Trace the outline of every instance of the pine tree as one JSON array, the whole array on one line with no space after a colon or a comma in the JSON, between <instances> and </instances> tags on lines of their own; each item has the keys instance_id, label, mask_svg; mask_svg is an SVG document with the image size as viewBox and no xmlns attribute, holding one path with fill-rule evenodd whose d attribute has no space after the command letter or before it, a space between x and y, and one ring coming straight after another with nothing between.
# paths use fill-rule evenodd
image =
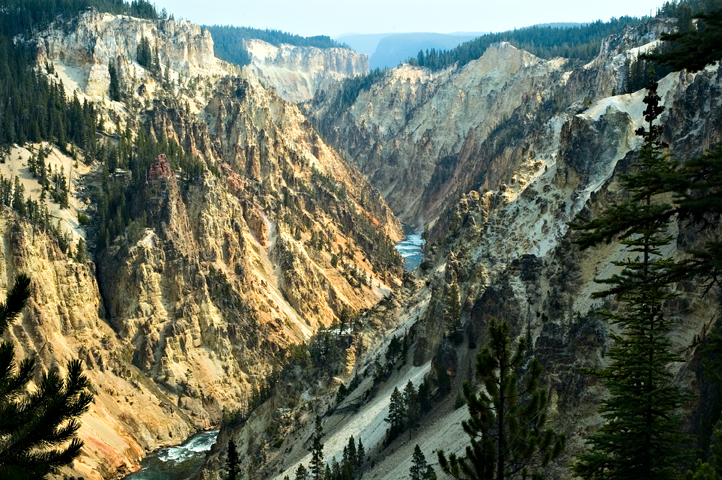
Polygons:
<instances>
[{"instance_id":1,"label":"pine tree","mask_svg":"<svg viewBox=\"0 0 722 480\"><path fill-rule=\"evenodd\" d=\"M722 480L722 422L718 422L717 427L714 431L713 435L714 439L714 444L712 450L712 457L710 462L703 462L700 458L698 461L694 472L690 471L687 476L687 480Z\"/></svg>"},{"instance_id":2,"label":"pine tree","mask_svg":"<svg viewBox=\"0 0 722 480\"><path fill-rule=\"evenodd\" d=\"M673 298L666 275L674 266L674 260L662 257L662 248L674 239L668 232L670 206L657 200L658 195L666 190L665 180L674 173L676 167L663 153L660 137L663 127L653 124L665 108L660 105L656 82L652 79L647 87L645 119L649 126L636 132L645 139L632 174L621 177L630 200L612 205L599 218L572 225L583 232L578 241L583 248L618 235L630 254L626 260L613 263L623 270L607 279L596 281L609 287L595 297L614 295L622 306L617 313L600 311L611 323L621 327L622 334L612 336L615 344L606 354L612 361L608 367L590 373L603 380L610 393L609 398L601 402L599 410L606 422L587 441L589 450L578 456L573 468L575 474L583 478L662 480L678 478L680 466L687 456L681 446L685 439L680 430L680 419L676 412L687 399L673 382L669 364L681 360L671 350L671 343L668 337L671 327L671 319L663 310L665 300Z\"/></svg>"},{"instance_id":3,"label":"pine tree","mask_svg":"<svg viewBox=\"0 0 722 480\"><path fill-rule=\"evenodd\" d=\"M458 283L454 280L449 287L445 305L444 316L445 324L450 336L457 340L460 338L464 338L460 335L461 325L461 306L460 291Z\"/></svg>"},{"instance_id":4,"label":"pine tree","mask_svg":"<svg viewBox=\"0 0 722 480\"><path fill-rule=\"evenodd\" d=\"M462 422L463 429L470 438L471 444L467 446L465 459L452 454L447 458L442 450L438 452L439 461L443 471L456 478L500 480L533 476L538 474L538 468L543 467L560 455L565 446L565 437L545 428L547 399L546 391L539 388L539 379L542 369L536 358L532 358L525 374L522 391L517 390L520 383L518 376L525 362L527 345L525 338L519 338L515 351L511 349L508 323L499 324L492 318L489 327L490 341L476 357L476 374L483 382L484 390L476 395L468 382L464 382L463 387L470 415L469 420Z\"/></svg>"},{"instance_id":5,"label":"pine tree","mask_svg":"<svg viewBox=\"0 0 722 480\"><path fill-rule=\"evenodd\" d=\"M713 64L722 58L722 9L716 11L703 13L693 16L698 19L697 29L684 29L672 34L662 34L661 40L672 43L676 48L668 52L660 54L650 54L642 56L642 58L655 61L662 65L671 66L675 71L685 69L694 72L704 69L708 65Z\"/></svg>"},{"instance_id":6,"label":"pine tree","mask_svg":"<svg viewBox=\"0 0 722 480\"><path fill-rule=\"evenodd\" d=\"M321 442L323 435L323 428L321 418L318 414L315 419L315 428L312 437L312 444L310 450L311 454L310 471L312 480L322 480L324 475L323 450L324 446Z\"/></svg>"},{"instance_id":7,"label":"pine tree","mask_svg":"<svg viewBox=\"0 0 722 480\"><path fill-rule=\"evenodd\" d=\"M722 144L718 144L700 156L686 161L671 177L669 188L674 194L675 210L680 219L690 222L696 228L713 232L718 228L722 217ZM700 278L710 286L714 284L722 285L722 240L709 240L692 250L685 252L690 256L673 266L670 281L686 279L693 277Z\"/></svg>"},{"instance_id":8,"label":"pine tree","mask_svg":"<svg viewBox=\"0 0 722 480\"><path fill-rule=\"evenodd\" d=\"M295 474L295 480L307 480L309 479L307 470L304 466L303 464L299 464Z\"/></svg>"},{"instance_id":9,"label":"pine tree","mask_svg":"<svg viewBox=\"0 0 722 480\"><path fill-rule=\"evenodd\" d=\"M112 101L120 101L121 99L120 85L116 68L113 62L111 61L108 66L109 75L110 79L109 88L109 96Z\"/></svg>"},{"instance_id":10,"label":"pine tree","mask_svg":"<svg viewBox=\"0 0 722 480\"><path fill-rule=\"evenodd\" d=\"M240 473L240 463L236 446L235 442L231 438L228 443L228 452L227 461L228 475L226 478L229 480L237 480Z\"/></svg>"},{"instance_id":11,"label":"pine tree","mask_svg":"<svg viewBox=\"0 0 722 480\"><path fill-rule=\"evenodd\" d=\"M342 475L341 468L340 464L338 462L334 457L332 461L332 478L335 480L340 480Z\"/></svg>"},{"instance_id":12,"label":"pine tree","mask_svg":"<svg viewBox=\"0 0 722 480\"><path fill-rule=\"evenodd\" d=\"M412 480L424 480L424 476L426 472L427 468L427 463L425 457L418 444L416 444L414 450L412 457L412 464L409 471L409 475Z\"/></svg>"},{"instance_id":13,"label":"pine tree","mask_svg":"<svg viewBox=\"0 0 722 480\"><path fill-rule=\"evenodd\" d=\"M143 67L148 70L152 70L152 59L151 48L148 40L146 37L142 37L137 47L136 52L136 62Z\"/></svg>"},{"instance_id":14,"label":"pine tree","mask_svg":"<svg viewBox=\"0 0 722 480\"><path fill-rule=\"evenodd\" d=\"M24 359L16 369L13 344L4 341L0 345L0 440L0 470L5 478L43 478L60 467L71 463L79 454L83 444L75 435L80 426L76 418L83 414L92 400L92 395L89 391L90 383L82 373L80 360L71 360L68 364L68 374L64 380L54 371L42 375L38 390L27 394L26 387L34 375L35 365L34 359ZM17 276L4 304L0 304L0 335L21 311L30 295L30 279L22 274Z\"/></svg>"},{"instance_id":15,"label":"pine tree","mask_svg":"<svg viewBox=\"0 0 722 480\"><path fill-rule=\"evenodd\" d=\"M430 387L429 383L425 377L419 386L418 393L417 395L421 414L425 413L429 411L431 407L431 398Z\"/></svg>"},{"instance_id":16,"label":"pine tree","mask_svg":"<svg viewBox=\"0 0 722 480\"><path fill-rule=\"evenodd\" d=\"M365 449L362 443L361 439L360 437L358 441L357 454L357 468L361 468L365 462Z\"/></svg>"},{"instance_id":17,"label":"pine tree","mask_svg":"<svg viewBox=\"0 0 722 480\"><path fill-rule=\"evenodd\" d=\"M349 461L343 461L341 469L341 480L354 480L353 471L353 469Z\"/></svg>"},{"instance_id":18,"label":"pine tree","mask_svg":"<svg viewBox=\"0 0 722 480\"><path fill-rule=\"evenodd\" d=\"M404 423L406 418L406 414L403 397L400 391L395 386L390 398L389 413L385 420L390 425L387 431L386 443L389 443L395 439L404 429Z\"/></svg>"},{"instance_id":19,"label":"pine tree","mask_svg":"<svg viewBox=\"0 0 722 480\"><path fill-rule=\"evenodd\" d=\"M435 471L432 465L428 464L425 471L423 476L424 480L437 480L437 476Z\"/></svg>"},{"instance_id":20,"label":"pine tree","mask_svg":"<svg viewBox=\"0 0 722 480\"><path fill-rule=\"evenodd\" d=\"M20 183L19 179L16 175L14 182L13 194L12 207L19 215L24 217L26 214L26 207L24 199L24 186Z\"/></svg>"},{"instance_id":21,"label":"pine tree","mask_svg":"<svg viewBox=\"0 0 722 480\"><path fill-rule=\"evenodd\" d=\"M352 470L356 470L355 469L358 463L357 456L357 450L355 441L353 436L350 436L347 445L344 450L345 455L344 456L344 460L347 460L351 466Z\"/></svg>"},{"instance_id":22,"label":"pine tree","mask_svg":"<svg viewBox=\"0 0 722 480\"><path fill-rule=\"evenodd\" d=\"M87 260L87 253L84 239L81 237L78 241L76 255L75 257L77 262L81 263L85 263Z\"/></svg>"},{"instance_id":23,"label":"pine tree","mask_svg":"<svg viewBox=\"0 0 722 480\"><path fill-rule=\"evenodd\" d=\"M417 426L421 416L420 407L417 393L410 379L406 385L403 393L406 415L405 424L410 429L414 428Z\"/></svg>"}]
</instances>

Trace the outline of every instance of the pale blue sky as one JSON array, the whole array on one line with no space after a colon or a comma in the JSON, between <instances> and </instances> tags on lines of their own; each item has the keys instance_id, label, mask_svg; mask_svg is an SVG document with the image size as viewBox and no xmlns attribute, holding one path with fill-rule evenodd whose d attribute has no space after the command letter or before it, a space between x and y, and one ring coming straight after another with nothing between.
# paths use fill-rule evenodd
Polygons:
<instances>
[{"instance_id":1,"label":"pale blue sky","mask_svg":"<svg viewBox=\"0 0 722 480\"><path fill-rule=\"evenodd\" d=\"M446 33L457 32L502 31L540 23L559 22L586 22L626 15L639 16L648 15L662 5L661 0L441 0L264 0L153 0L159 9L164 7L176 16L201 24L225 24L278 29L306 36L323 34L333 36L345 33L430 32Z\"/></svg>"}]
</instances>

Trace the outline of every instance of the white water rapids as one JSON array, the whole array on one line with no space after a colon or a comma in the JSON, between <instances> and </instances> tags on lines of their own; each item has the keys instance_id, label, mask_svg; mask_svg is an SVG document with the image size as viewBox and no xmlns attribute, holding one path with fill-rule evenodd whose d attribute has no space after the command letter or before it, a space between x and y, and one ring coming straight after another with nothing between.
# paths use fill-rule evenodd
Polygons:
<instances>
[{"instance_id":1,"label":"white water rapids","mask_svg":"<svg viewBox=\"0 0 722 480\"><path fill-rule=\"evenodd\" d=\"M215 430L198 434L192 437L180 446L163 448L152 453L142 461L140 470L126 477L125 480L184 480L194 473L202 464L205 458L205 454L215 442L219 431Z\"/></svg>"}]
</instances>

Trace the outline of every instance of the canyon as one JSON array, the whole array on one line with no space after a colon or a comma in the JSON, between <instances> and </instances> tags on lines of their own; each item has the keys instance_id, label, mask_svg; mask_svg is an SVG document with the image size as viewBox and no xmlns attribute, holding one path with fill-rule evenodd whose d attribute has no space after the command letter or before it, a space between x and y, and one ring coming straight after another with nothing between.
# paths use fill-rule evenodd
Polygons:
<instances>
[{"instance_id":1,"label":"canyon","mask_svg":"<svg viewBox=\"0 0 722 480\"><path fill-rule=\"evenodd\" d=\"M88 10L73 22L70 31L61 23L35 36L38 70L63 86L68 96L97 105L103 129L98 139L112 145L128 131L133 139L144 128L153 139L169 139L184 147L205 166L196 176L173 169L174 159L161 155L151 163L128 209L137 221L84 263L61 251L51 234L6 210L3 222L5 278L9 283L18 271L33 277L33 299L22 320L9 332L22 357L36 356L44 370L61 368L67 358L79 357L84 363L97 395L78 433L86 445L70 473L87 478L113 478L132 472L148 451L183 441L197 431L218 426L225 412L245 407L283 360L287 346L301 342L321 326L328 326L346 311L355 312L372 306L402 280L403 262L392 246L402 237L401 226L376 190L318 137L297 108L262 86L254 75L214 58L211 34L188 22L142 20ZM9 159L11 172L22 177L28 191L42 190L28 170L28 158L42 148L51 152L51 158L70 168L72 200L63 228L76 241L83 236L92 248L94 241L78 223L79 213L96 218L103 167L92 156L71 157L50 145L31 145ZM138 45L144 40L151 44L163 72L160 77L137 63ZM123 101L111 101L108 63L115 64L123 91ZM108 180L121 189L131 181L129 172L116 168Z\"/></svg>"},{"instance_id":2,"label":"canyon","mask_svg":"<svg viewBox=\"0 0 722 480\"><path fill-rule=\"evenodd\" d=\"M472 363L479 346L486 344L490 318L508 321L513 335L526 337L545 370L543 382L550 395L549 422L569 439L566 453L548 468L549 477L571 478L566 465L602 421L595 407L606 390L582 369L603 367L616 330L594 311L616 304L591 298L601 288L594 280L618 273L612 262L626 258L626 248L617 241L582 252L574 243L577 234L568 227L578 214L593 214L625 196L619 184L642 144L634 131L644 124L644 90L631 91L627 82L630 65L659 44L660 34L676 28L670 19L656 18L606 38L591 62L537 57L508 43L492 44L479 59L437 70L405 64L384 72L349 99L346 80L368 72L368 57L345 49L270 45L257 39L245 42L252 64L242 68L214 58L211 33L188 21L145 20L88 10L68 24L60 22L28 39L36 48L36 72L63 86L67 96L97 105L102 126L96 133L99 142L120 146L124 137L177 144L200 165L195 173L180 167L171 152L156 156L144 172L109 171L92 155L47 144L14 146L0 168L3 175L18 176L33 199L42 191L27 164L40 147L71 176L71 201L67 210L51 205L74 246L82 237L94 253L84 262L64 252L54 236L5 207L0 211L2 290L7 291L16 273L25 272L33 279L33 294L22 318L5 333L23 357L35 356L44 371L62 369L68 358L80 358L94 387L95 401L81 421L82 455L61 474L93 479L119 478L138 469L141 459L158 448L179 444L197 432L221 427L217 440L194 479L223 479L228 440L235 440L245 478L285 478L307 462L315 415L323 417L325 461L341 460L349 436L362 441L369 456L364 478L397 479L407 476L415 443L439 472L435 450L462 454L467 440L460 425L469 412L455 404L464 380L473 381ZM722 138L722 71L717 63L696 73L676 72L659 79L664 139L671 155L683 160L698 155ZM694 280L677 284L672 341L683 360L674 365L675 382L694 395L703 389L700 342L720 320L718 289ZM391 393L411 382L417 387L428 379L436 401L420 426L387 445L384 440ZM132 223L103 247L92 233L105 183L126 190ZM708 238L680 220L669 228L675 241L663 253L679 258ZM412 242L423 245L419 266L409 273L394 246L404 238L401 222L420 228ZM684 406L685 429L694 432L710 405L700 400ZM455 291L461 306L460 329L452 332L444 321L446 304ZM137 52L143 40L152 45L159 72L139 64ZM112 101L110 64L116 69L122 96ZM451 393L439 394L440 371L450 377ZM384 360L392 363L385 376L377 373ZM403 355L388 354L403 341ZM80 225L80 213L91 218L88 226Z\"/></svg>"}]
</instances>

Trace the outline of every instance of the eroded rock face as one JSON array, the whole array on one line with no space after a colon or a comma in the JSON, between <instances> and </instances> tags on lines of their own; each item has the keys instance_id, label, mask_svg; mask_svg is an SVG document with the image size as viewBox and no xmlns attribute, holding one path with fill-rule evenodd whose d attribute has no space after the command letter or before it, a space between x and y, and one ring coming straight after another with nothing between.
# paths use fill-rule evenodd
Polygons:
<instances>
[{"instance_id":1,"label":"eroded rock face","mask_svg":"<svg viewBox=\"0 0 722 480\"><path fill-rule=\"evenodd\" d=\"M186 21L165 20L153 21L100 13L91 8L75 20L69 32L61 25L39 34L35 39L38 51L38 64L44 67L46 63L53 63L70 93L76 88L95 100L108 96L110 80L108 65L112 62L117 67L121 83L130 85L150 75L137 61L137 48L142 39L146 39L153 50L157 49L159 63L162 70L169 69L186 77L204 77L226 75L238 69L214 57L212 34L196 25Z\"/></svg>"},{"instance_id":2,"label":"eroded rock face","mask_svg":"<svg viewBox=\"0 0 722 480\"><path fill-rule=\"evenodd\" d=\"M99 262L100 283L112 326L133 345L133 363L156 382L200 428L219 423L223 407L234 408L245 404L253 387L262 383L289 344L301 341L318 327L330 325L346 307L355 310L371 307L382 296L387 284L395 285L401 267L373 269L383 264L378 245L368 241L369 227L393 250L393 243L384 232L399 239L400 225L383 202L369 203L368 198L381 199L359 174L347 166L311 132L299 111L249 79L228 79L216 85L217 92L201 115L206 124L178 112L156 113L151 120L152 132L198 148L219 170L215 175L207 170L197 178L180 181L163 154L152 162L132 205L133 218L145 218L147 228L134 236L129 231L106 250ZM365 287L357 288L349 274L352 269L371 279ZM339 267L331 266L331 254L346 251Z\"/></svg>"},{"instance_id":3,"label":"eroded rock face","mask_svg":"<svg viewBox=\"0 0 722 480\"><path fill-rule=\"evenodd\" d=\"M575 68L562 58L543 60L505 43L493 45L478 59L458 68L452 67L436 72L423 68L403 65L388 72L381 80L362 90L351 106L344 106L339 88L330 88L327 93L304 105L304 110L329 142L357 163L360 169L383 194L396 214L406 223L417 224L420 219L430 225L440 218L445 219L462 194L472 190L498 190L529 160L529 140L541 137L554 142L562 124L594 103L624 90L627 60L636 58L639 53L655 46L659 33L670 26L662 21L655 20L641 28L628 30L603 42L599 55L587 65ZM547 148L551 156L555 147L551 142ZM618 101L625 102L625 97L619 95Z\"/></svg>"},{"instance_id":4,"label":"eroded rock face","mask_svg":"<svg viewBox=\"0 0 722 480\"><path fill-rule=\"evenodd\" d=\"M273 87L285 101L296 103L309 100L320 90L326 90L332 85L345 78L367 73L369 69L368 55L357 53L350 49L340 48L321 49L313 47L300 47L284 44L278 47L256 39L244 40L244 45L252 59L249 67L264 85Z\"/></svg>"},{"instance_id":5,"label":"eroded rock face","mask_svg":"<svg viewBox=\"0 0 722 480\"><path fill-rule=\"evenodd\" d=\"M122 339L106 322L103 302L96 282L93 263L77 263L61 252L56 240L3 207L0 213L0 234L4 239L0 257L0 282L2 299L18 273L27 273L31 279L32 295L21 317L4 334L16 347L16 359L35 356L40 372L57 368L64 372L67 360L77 357L83 361L85 372L93 385L95 397L88 413L82 417L79 435L85 443L81 456L74 464L74 474L98 480L123 473L130 473L147 451L178 442L195 432L196 427L184 412L131 362L130 344Z\"/></svg>"},{"instance_id":6,"label":"eroded rock face","mask_svg":"<svg viewBox=\"0 0 722 480\"><path fill-rule=\"evenodd\" d=\"M136 20L88 11L68 26L55 25L35 39L39 47L38 71L51 72L46 63L55 64L52 80L65 84L65 92L96 103L107 137L127 130L134 139L142 127L152 140L171 139L201 162L198 173L183 172L170 154L157 157L145 172L115 172L125 180L141 179L129 200L132 224L98 255L95 266L75 267L70 259L57 260L42 290L58 291L53 279L88 273L87 301L72 299L78 311L62 309L53 299L39 299L39 311L57 306L58 326L26 351L43 351L48 366L78 355L100 372L113 372L92 379L109 390L99 413L92 413L93 429L109 434L84 434L89 445L81 466L68 473L89 478L109 478L137 468L142 456L153 448L182 442L197 429L219 425L224 410L244 409L254 389L264 386L267 376L283 362L288 345L306 340L318 327L331 325L343 312L367 309L401 283L402 262L392 245L402 237L401 226L379 194L358 171L348 165L322 141L299 110L259 84L252 72L238 78L238 71L213 57L210 34L186 22ZM136 47L143 37L158 51L161 74L146 71L136 63ZM108 62L114 62L120 74L123 101L108 101ZM7 244L7 258L27 257L28 243ZM93 325L91 335L77 341L73 327ZM94 172L78 182L92 189L99 164Z\"/></svg>"},{"instance_id":7,"label":"eroded rock face","mask_svg":"<svg viewBox=\"0 0 722 480\"><path fill-rule=\"evenodd\" d=\"M460 168L459 158L469 136L484 141L505 118L509 118L517 108L536 100L562 75L564 60L544 61L504 43L490 47L482 57L457 70L452 68L433 73L426 69L405 65L392 70L379 82L361 92L351 108L341 113L337 112L335 91L331 88L323 101L310 104L307 109L313 120L330 140L352 158L385 196L391 207L407 222L415 224L419 215L428 219L431 212L427 187L443 191L451 187L453 177Z\"/></svg>"},{"instance_id":8,"label":"eroded rock face","mask_svg":"<svg viewBox=\"0 0 722 480\"><path fill-rule=\"evenodd\" d=\"M608 278L620 270L612 264L630 256L623 245L614 242L581 252L573 243L576 234L567 227L579 212L596 215L614 202L624 198L618 176L628 172L642 140L633 133L642 124L644 90L630 95L601 98L577 114L553 118L543 135L528 137L514 150L527 157L497 190L471 191L463 195L444 224L448 230L441 233L441 220L436 228L444 242L427 249L427 260L447 267L430 280L433 291L430 305L443 302L443 287L449 283L452 270L470 307L462 316L467 335L484 345L490 318L508 321L513 335L522 335L530 340L536 356L545 368L550 396L550 418L557 429L567 433L568 445L564 458L553 466L551 474L557 478L569 478L569 472L563 465L584 447L583 439L603 422L597 411L598 399L607 393L602 384L582 370L600 368L608 362L603 353L611 347L617 329L593 311L599 308L616 309L615 299L592 299L593 293L604 289L594 278ZM674 73L661 80L658 87L666 109L661 120L665 127L664 139L679 159L698 155L707 143L721 139L720 119L716 112L708 120L692 112L703 105L722 105L720 67L714 66L696 74ZM684 300L669 302L666 309L676 319L671 337L674 351L684 352L684 361L672 366L676 381L686 390L696 392L700 385L696 366L700 349L694 339L709 334L709 319L720 317L719 303L713 300L717 291L703 301L704 286L692 281L676 286ZM705 234L681 222L671 224L670 233L678 239L664 249L663 254L683 258L685 249L705 241ZM696 429L704 403L687 406L685 428ZM426 320L432 326L438 316L429 311ZM426 442L428 450L443 446L437 442ZM438 352L444 349L443 342L438 342ZM461 360L455 367L464 369Z\"/></svg>"},{"instance_id":9,"label":"eroded rock face","mask_svg":"<svg viewBox=\"0 0 722 480\"><path fill-rule=\"evenodd\" d=\"M554 428L567 434L568 446L564 456L546 472L553 478L572 478L565 464L584 447L584 437L594 432L603 421L597 412L598 400L608 394L602 384L581 369L603 367L608 361L605 355L617 330L593 311L599 308L616 309L615 299L592 299L593 293L603 289L593 279L609 277L619 270L611 262L626 259L629 253L617 241L581 252L573 243L575 236L567 225L581 212L596 215L622 196L619 175L627 173L642 141L633 132L643 124L644 91L612 96L613 89L621 90L625 60L654 44L657 24L604 41L599 57L587 66L555 77L557 70L540 78L536 87L543 100L532 95L514 107L510 118L486 133L471 129L458 155L442 155L421 198L443 213L431 230L426 248L426 286L401 302L410 305L428 297L421 319L410 328L414 365L429 361L448 370L458 388L474 358L469 339L478 346L486 344L489 319L508 320L513 335L526 337L547 373L543 381L550 394L549 418ZM722 70L716 64L696 74L674 73L660 80L659 91L666 109L661 118L670 153L682 159L696 155L722 138ZM705 392L699 368L700 347L694 338L703 338L711 329L710 319L720 319L718 289L703 297L704 286L693 281L676 285L682 297L666 305L675 322L671 336L674 352L683 352L684 361L671 366L677 383L688 392ZM467 415L464 409L452 410L453 393L406 442L397 442L375 458L376 466L363 474L392 480L407 474L414 444L418 443L423 451L462 451L468 441L459 424ZM352 124L339 124L339 130L351 134L344 145L354 145L362 162L371 157L352 133L361 131L382 152L384 136L396 126L388 116L372 120L369 115ZM465 341L455 347L442 320L450 283L459 283ZM684 257L683 250L705 241L705 236L685 223L672 223L670 232L677 240L663 250L665 255ZM685 407L685 429L696 431L710 403L705 398ZM347 113L349 119L375 95L388 99L403 89L372 90ZM544 91L558 96L565 106L559 110L549 108ZM351 426L358 418L350 417L333 426L335 432ZM417 130L411 130L398 140L399 146L409 145ZM499 98L513 90L513 78L506 86L492 92ZM401 71L429 72L402 67L384 80L388 86ZM393 118L401 124L415 118L414 111ZM434 199L450 200L457 191L460 198L448 208ZM543 82L559 77L560 83L550 86ZM507 99L495 98L493 105L502 105ZM463 71L437 75L463 75ZM386 193L403 187L395 184Z\"/></svg>"}]
</instances>

